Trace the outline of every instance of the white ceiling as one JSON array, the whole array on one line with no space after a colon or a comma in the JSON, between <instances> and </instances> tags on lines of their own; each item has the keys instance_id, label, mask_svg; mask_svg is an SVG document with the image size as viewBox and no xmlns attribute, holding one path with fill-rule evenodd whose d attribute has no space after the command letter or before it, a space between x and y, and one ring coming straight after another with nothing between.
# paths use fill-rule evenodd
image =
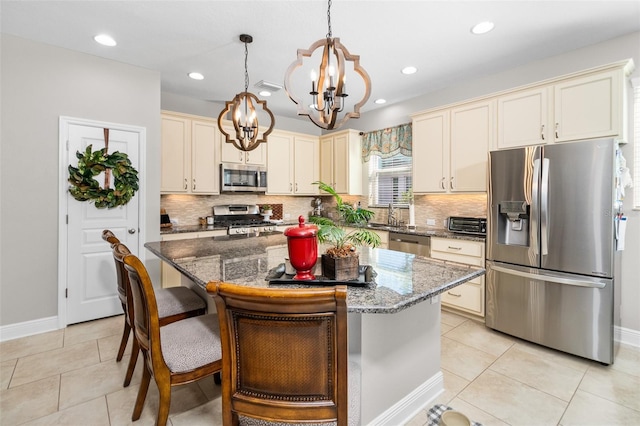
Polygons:
<instances>
[{"instance_id":1,"label":"white ceiling","mask_svg":"<svg viewBox=\"0 0 640 426\"><path fill-rule=\"evenodd\" d=\"M257 93L253 85L261 80L283 84L285 70L296 58L296 49L308 47L327 33L327 2L323 0L145 1L14 1L1 0L1 32L146 68L160 71L163 91L209 101L228 101L244 89L244 47L238 38L241 33L251 34L255 40L249 46L250 91ZM640 1L543 1L394 1L334 0L331 9L332 31L353 54L358 54L372 81L372 95L363 112L378 108L372 101L384 97L388 105L452 85L461 80L492 73L640 30ZM269 108L277 115L295 117L295 105L281 89L267 100ZM495 21L495 30L483 36L472 35L469 27L483 20ZM93 36L104 31L118 41L117 47L103 47L93 42ZM400 68L413 64L420 70L412 76L401 75ZM191 70L205 74L205 80L196 81L186 77Z\"/></svg>"}]
</instances>

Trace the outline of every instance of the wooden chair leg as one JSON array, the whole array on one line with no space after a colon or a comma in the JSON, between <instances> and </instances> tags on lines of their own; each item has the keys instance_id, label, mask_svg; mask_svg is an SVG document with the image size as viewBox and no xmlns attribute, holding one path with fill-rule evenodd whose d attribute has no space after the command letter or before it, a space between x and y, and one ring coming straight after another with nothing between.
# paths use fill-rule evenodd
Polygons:
<instances>
[{"instance_id":1,"label":"wooden chair leg","mask_svg":"<svg viewBox=\"0 0 640 426\"><path fill-rule=\"evenodd\" d=\"M135 368L139 354L139 346L138 342L134 337L133 341L132 350L129 363L125 377L124 384L123 382L123 387L128 387L131 381Z\"/></svg>"},{"instance_id":2,"label":"wooden chair leg","mask_svg":"<svg viewBox=\"0 0 640 426\"><path fill-rule=\"evenodd\" d=\"M158 383L159 397L159 402L157 422L157 426L165 426L167 422L168 416L170 410L171 394L171 385L167 382L161 383L163 384Z\"/></svg>"},{"instance_id":3,"label":"wooden chair leg","mask_svg":"<svg viewBox=\"0 0 640 426\"><path fill-rule=\"evenodd\" d=\"M134 409L132 416L132 421L135 421L139 419L143 408L147 393L151 377L151 374L145 362L145 367L143 373L142 379L140 385L139 390Z\"/></svg>"},{"instance_id":4,"label":"wooden chair leg","mask_svg":"<svg viewBox=\"0 0 640 426\"><path fill-rule=\"evenodd\" d=\"M131 329L130 325L129 324L125 318L124 324L124 328L122 337L120 345L116 359L117 362L121 361L128 341Z\"/></svg>"}]
</instances>

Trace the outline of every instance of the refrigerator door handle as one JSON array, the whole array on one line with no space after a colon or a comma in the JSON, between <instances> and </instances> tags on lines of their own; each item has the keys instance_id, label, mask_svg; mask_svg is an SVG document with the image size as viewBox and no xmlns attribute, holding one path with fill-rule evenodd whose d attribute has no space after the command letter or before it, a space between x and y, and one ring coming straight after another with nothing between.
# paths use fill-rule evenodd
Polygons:
<instances>
[{"instance_id":1,"label":"refrigerator door handle","mask_svg":"<svg viewBox=\"0 0 640 426\"><path fill-rule=\"evenodd\" d=\"M593 282L581 280L567 278L550 275L535 274L503 267L491 264L490 269L500 272L521 277L550 282L590 288L605 288L606 283L595 281Z\"/></svg>"},{"instance_id":2,"label":"refrigerator door handle","mask_svg":"<svg viewBox=\"0 0 640 426\"><path fill-rule=\"evenodd\" d=\"M538 232L537 233L538 226L539 208L539 188L540 166L540 159L535 159L533 162L532 193L531 208L531 245L536 256L539 255Z\"/></svg>"},{"instance_id":3,"label":"refrigerator door handle","mask_svg":"<svg viewBox=\"0 0 640 426\"><path fill-rule=\"evenodd\" d=\"M543 158L542 167L542 174L540 196L540 203L541 213L540 217L541 227L541 255L543 256L548 255L549 224L549 210L548 206L549 194L549 158Z\"/></svg>"}]
</instances>

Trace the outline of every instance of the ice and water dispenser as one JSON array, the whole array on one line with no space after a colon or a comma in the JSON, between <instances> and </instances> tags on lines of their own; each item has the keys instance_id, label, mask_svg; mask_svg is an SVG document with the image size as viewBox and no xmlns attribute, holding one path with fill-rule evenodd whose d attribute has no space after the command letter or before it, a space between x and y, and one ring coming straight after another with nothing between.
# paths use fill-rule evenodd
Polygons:
<instances>
[{"instance_id":1,"label":"ice and water dispenser","mask_svg":"<svg viewBox=\"0 0 640 426\"><path fill-rule=\"evenodd\" d=\"M530 206L524 201L501 201L498 206L498 216L497 220L498 238L498 243L506 245L529 246L529 210Z\"/></svg>"}]
</instances>

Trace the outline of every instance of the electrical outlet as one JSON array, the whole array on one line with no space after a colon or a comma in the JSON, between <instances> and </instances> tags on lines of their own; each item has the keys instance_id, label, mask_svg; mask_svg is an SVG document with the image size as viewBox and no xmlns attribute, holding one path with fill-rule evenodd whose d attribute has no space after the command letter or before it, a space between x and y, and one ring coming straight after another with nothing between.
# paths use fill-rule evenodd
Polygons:
<instances>
[{"instance_id":1,"label":"electrical outlet","mask_svg":"<svg viewBox=\"0 0 640 426\"><path fill-rule=\"evenodd\" d=\"M436 225L435 219L427 219L426 222L427 226L435 226L435 223Z\"/></svg>"}]
</instances>

